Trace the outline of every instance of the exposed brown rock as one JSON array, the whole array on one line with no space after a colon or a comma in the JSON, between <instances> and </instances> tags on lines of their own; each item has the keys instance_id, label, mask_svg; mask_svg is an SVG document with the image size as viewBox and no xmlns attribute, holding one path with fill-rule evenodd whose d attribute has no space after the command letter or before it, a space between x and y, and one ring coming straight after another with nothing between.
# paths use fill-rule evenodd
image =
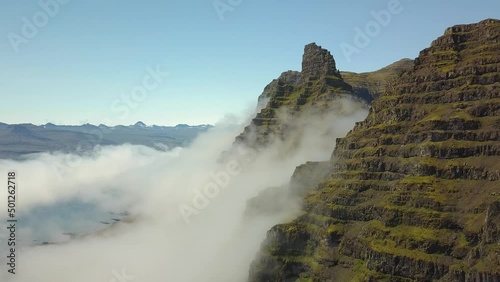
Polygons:
<instances>
[{"instance_id":1,"label":"exposed brown rock","mask_svg":"<svg viewBox=\"0 0 500 282\"><path fill-rule=\"evenodd\" d=\"M323 77L330 76L334 76L341 77L337 70L334 58L328 50L322 48L314 43L312 43L305 46L304 51L302 65L302 71L301 73L303 81L316 80Z\"/></svg>"}]
</instances>

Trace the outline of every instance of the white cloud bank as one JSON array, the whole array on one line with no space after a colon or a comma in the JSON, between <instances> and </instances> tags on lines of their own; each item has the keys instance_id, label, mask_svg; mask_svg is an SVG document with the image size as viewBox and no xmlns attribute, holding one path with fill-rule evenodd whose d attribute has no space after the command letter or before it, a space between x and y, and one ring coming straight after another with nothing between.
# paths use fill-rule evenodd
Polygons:
<instances>
[{"instance_id":1,"label":"white cloud bank","mask_svg":"<svg viewBox=\"0 0 500 282\"><path fill-rule=\"evenodd\" d=\"M56 205L62 201L77 199L94 204L104 210L118 211L126 209L130 212L130 222L117 224L104 231L62 244L25 248L17 252L16 275L9 275L4 262L1 267L0 280L18 282L112 282L132 281L143 282L169 281L184 282L215 281L230 282L247 280L249 266L269 228L280 222L291 219L295 211L292 207L289 214L255 218L250 220L243 219L246 202L267 187L287 184L296 166L311 160L326 160L330 157L336 138L344 136L353 126L355 122L363 119L368 112L346 98L338 103L339 107L330 114L322 117L312 115L293 122L298 126L285 141L279 141L256 155L238 155L228 159L237 163L242 171L230 176L218 190L212 186L212 194L206 195L204 189L216 181L213 176L227 171L227 164L216 163L222 152L230 148L235 136L241 132L241 127L218 126L200 137L188 148L162 152L140 146L104 147L83 158L79 164L63 172L61 182L54 168L69 158L62 154L42 154L21 162L0 160L0 174L3 178L11 168L18 172L19 215L28 215L37 207L43 205ZM0 219L5 223L6 216L5 207L7 195L5 189L0 189ZM56 223L46 222L44 233L51 233L56 240L61 231ZM203 198L192 214L181 213L180 207L193 206L198 196ZM27 228L18 232L34 233L41 232ZM6 241L2 240L0 249L7 249Z\"/></svg>"}]
</instances>

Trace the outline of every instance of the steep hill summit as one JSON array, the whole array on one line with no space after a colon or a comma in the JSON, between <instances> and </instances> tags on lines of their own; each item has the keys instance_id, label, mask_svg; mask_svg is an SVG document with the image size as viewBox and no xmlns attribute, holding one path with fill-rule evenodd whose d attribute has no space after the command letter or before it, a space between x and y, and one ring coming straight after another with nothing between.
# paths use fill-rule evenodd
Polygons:
<instances>
[{"instance_id":1,"label":"steep hill summit","mask_svg":"<svg viewBox=\"0 0 500 282\"><path fill-rule=\"evenodd\" d=\"M360 96L352 90L352 86L345 82L336 67L335 61L330 52L313 43L305 45L301 72L289 71L282 73L280 77L267 85L258 101L265 106L252 121L250 126L246 127L244 132L235 140L254 147L269 144L275 137L286 138L286 130L294 124L279 116L285 114L289 117L293 117L310 110L318 114L329 111L339 98L351 98L366 106L372 98L368 95Z\"/></svg>"},{"instance_id":2,"label":"steep hill summit","mask_svg":"<svg viewBox=\"0 0 500 282\"><path fill-rule=\"evenodd\" d=\"M336 67L336 64L334 58L328 50L322 48L314 43L312 43L305 46L304 51L302 63L302 68L301 77L303 81L312 81L329 76L341 77Z\"/></svg>"},{"instance_id":3,"label":"steep hill summit","mask_svg":"<svg viewBox=\"0 0 500 282\"><path fill-rule=\"evenodd\" d=\"M333 171L316 186L305 198L302 216L289 223L275 226L268 233L260 254L251 267L249 281L493 281L500 280L500 20L489 19L475 24L458 25L448 29L415 59L413 68L388 84L383 94L374 101L368 117L357 125L345 138L337 139L336 147L331 159ZM324 86L327 94L332 89L351 91L339 74L332 70L333 65L319 66L317 58L306 63L308 77L319 80L307 80L295 73L287 78L293 85L281 78L271 84L279 95L269 95L276 108L285 103L300 105L320 101L322 96L305 96L308 88ZM263 122L272 117L264 112L255 122ZM329 57L323 53L314 51L315 58Z\"/></svg>"}]
</instances>

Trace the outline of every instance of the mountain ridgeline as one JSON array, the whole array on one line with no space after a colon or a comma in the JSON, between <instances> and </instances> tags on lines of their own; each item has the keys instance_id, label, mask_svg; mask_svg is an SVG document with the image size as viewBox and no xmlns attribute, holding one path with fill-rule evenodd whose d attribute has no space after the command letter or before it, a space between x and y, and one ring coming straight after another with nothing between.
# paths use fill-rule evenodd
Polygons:
<instances>
[{"instance_id":1,"label":"mountain ridgeline","mask_svg":"<svg viewBox=\"0 0 500 282\"><path fill-rule=\"evenodd\" d=\"M259 103L263 108L245 129L243 133L235 140L254 147L270 144L276 138L286 138L286 132L294 129L293 119L285 119L280 117L281 113L285 112L291 117L298 116L306 112L320 115L332 111L342 112L341 105L337 103L339 99L350 99L366 107L377 97L383 93L387 82L396 77L402 72L413 68L413 60L405 59L399 61L377 71L365 73L342 72L337 69L335 61L330 52L313 43L305 45L301 72L290 70L281 74L279 78L274 80L266 86L263 92L259 97Z\"/></svg>"},{"instance_id":2,"label":"mountain ridgeline","mask_svg":"<svg viewBox=\"0 0 500 282\"><path fill-rule=\"evenodd\" d=\"M98 126L87 124L77 126L63 125L57 125L50 123L44 125L22 124L10 124L0 123L0 159L21 159L30 154L42 153L46 152L81 153L87 152L91 150L96 146L114 146L126 144L142 145L164 151L169 148L186 146L192 142L200 133L203 133L213 127L209 125L190 126L183 123L173 127L165 126L147 126L140 121L133 125L127 126L120 125L116 126L107 126L102 124Z\"/></svg>"},{"instance_id":3,"label":"mountain ridgeline","mask_svg":"<svg viewBox=\"0 0 500 282\"><path fill-rule=\"evenodd\" d=\"M341 74L336 68L334 59L330 52L313 43L305 45L301 72L289 71L282 73L280 77L267 85L259 98L259 103L266 106L260 111L241 135L235 140L254 147L264 146L272 142L275 138L286 139L287 133L293 131L296 127L294 118L306 113L312 115L321 115L331 111L341 111L331 107L337 105L336 101L347 98L352 99L366 106L373 98L368 95L359 95L354 91L352 86L345 82Z\"/></svg>"},{"instance_id":4,"label":"mountain ridgeline","mask_svg":"<svg viewBox=\"0 0 500 282\"><path fill-rule=\"evenodd\" d=\"M474 281L497 282L500 278L500 20L489 19L475 24L459 25L449 28L414 60L405 60L374 73L358 74L338 72L331 53L314 44L306 45L301 72L287 71L268 85L259 99L266 104L236 141L260 147L278 138L287 138L287 131L292 125L278 119L280 109L286 108L292 115L310 109L327 112L335 105L337 97L347 96L362 103L371 103L370 114L343 138L337 139L335 149L327 165L308 164L298 167L292 182L302 174L316 176L302 183L304 196L301 216L288 223L276 225L267 233L267 237L250 269L249 281ZM314 173L319 166L323 172Z\"/></svg>"}]
</instances>

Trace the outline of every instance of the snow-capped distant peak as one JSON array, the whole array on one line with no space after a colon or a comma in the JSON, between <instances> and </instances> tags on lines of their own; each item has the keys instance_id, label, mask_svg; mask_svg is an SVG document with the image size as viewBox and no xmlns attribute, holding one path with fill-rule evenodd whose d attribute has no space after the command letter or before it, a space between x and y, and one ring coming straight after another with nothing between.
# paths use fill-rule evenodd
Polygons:
<instances>
[{"instance_id":1,"label":"snow-capped distant peak","mask_svg":"<svg viewBox=\"0 0 500 282\"><path fill-rule=\"evenodd\" d=\"M135 125L134 123L134 127L146 128L147 126L146 124L141 121L138 121Z\"/></svg>"}]
</instances>

